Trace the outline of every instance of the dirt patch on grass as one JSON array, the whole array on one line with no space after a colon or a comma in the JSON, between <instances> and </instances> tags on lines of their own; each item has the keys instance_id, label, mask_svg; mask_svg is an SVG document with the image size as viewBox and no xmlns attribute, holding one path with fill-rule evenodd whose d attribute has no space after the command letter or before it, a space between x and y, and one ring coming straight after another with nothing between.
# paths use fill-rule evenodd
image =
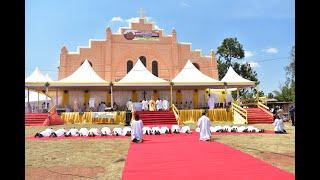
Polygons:
<instances>
[{"instance_id":1,"label":"dirt patch on grass","mask_svg":"<svg viewBox=\"0 0 320 180\"><path fill-rule=\"evenodd\" d=\"M261 152L259 156L264 160L269 162L278 166L285 167L289 167L293 166L294 168L295 162L295 157L294 153L280 153L282 154L271 152Z\"/></svg>"},{"instance_id":2,"label":"dirt patch on grass","mask_svg":"<svg viewBox=\"0 0 320 180\"><path fill-rule=\"evenodd\" d=\"M72 166L64 167L66 166L45 167L26 167L26 173L25 175L26 179L43 179L53 179L51 180L57 179L61 180L78 179L96 179L98 174L101 173L105 173L105 168L101 167L87 167L76 165L78 166Z\"/></svg>"}]
</instances>

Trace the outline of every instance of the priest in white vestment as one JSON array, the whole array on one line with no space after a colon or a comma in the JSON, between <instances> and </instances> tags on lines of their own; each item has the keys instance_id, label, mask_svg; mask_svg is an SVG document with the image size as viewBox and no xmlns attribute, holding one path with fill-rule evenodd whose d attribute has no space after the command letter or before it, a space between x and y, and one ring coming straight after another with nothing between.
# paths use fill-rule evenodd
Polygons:
<instances>
[{"instance_id":1,"label":"priest in white vestment","mask_svg":"<svg viewBox=\"0 0 320 180\"><path fill-rule=\"evenodd\" d=\"M169 104L168 100L164 99L162 102L163 110L165 111L169 110Z\"/></svg>"},{"instance_id":2,"label":"priest in white vestment","mask_svg":"<svg viewBox=\"0 0 320 180\"><path fill-rule=\"evenodd\" d=\"M214 109L215 105L215 101L214 97L209 94L208 103L209 110L210 109Z\"/></svg>"},{"instance_id":3,"label":"priest in white vestment","mask_svg":"<svg viewBox=\"0 0 320 180\"><path fill-rule=\"evenodd\" d=\"M144 111L148 111L148 102L145 98L142 102L142 110Z\"/></svg>"},{"instance_id":4,"label":"priest in white vestment","mask_svg":"<svg viewBox=\"0 0 320 180\"><path fill-rule=\"evenodd\" d=\"M210 141L211 139L211 134L210 129L211 123L209 118L207 117L205 112L203 112L201 117L199 119L197 123L197 125L200 129L200 140L205 141Z\"/></svg>"},{"instance_id":5,"label":"priest in white vestment","mask_svg":"<svg viewBox=\"0 0 320 180\"><path fill-rule=\"evenodd\" d=\"M161 99L159 97L158 100L156 102L156 107L157 111L161 111L162 110L162 106L163 104Z\"/></svg>"},{"instance_id":6,"label":"priest in white vestment","mask_svg":"<svg viewBox=\"0 0 320 180\"><path fill-rule=\"evenodd\" d=\"M143 138L142 137L143 133L142 128L143 130L143 123L138 114L135 114L135 117L133 121L132 120L131 129L131 140L134 142L140 143L143 142Z\"/></svg>"},{"instance_id":7,"label":"priest in white vestment","mask_svg":"<svg viewBox=\"0 0 320 180\"><path fill-rule=\"evenodd\" d=\"M131 98L126 104L127 110L132 111L133 109L133 104L131 100Z\"/></svg>"},{"instance_id":8,"label":"priest in white vestment","mask_svg":"<svg viewBox=\"0 0 320 180\"><path fill-rule=\"evenodd\" d=\"M274 132L277 133L286 133L286 131L284 129L284 125L283 120L279 117L281 116L277 115L276 116L274 123L273 122L274 128Z\"/></svg>"}]
</instances>

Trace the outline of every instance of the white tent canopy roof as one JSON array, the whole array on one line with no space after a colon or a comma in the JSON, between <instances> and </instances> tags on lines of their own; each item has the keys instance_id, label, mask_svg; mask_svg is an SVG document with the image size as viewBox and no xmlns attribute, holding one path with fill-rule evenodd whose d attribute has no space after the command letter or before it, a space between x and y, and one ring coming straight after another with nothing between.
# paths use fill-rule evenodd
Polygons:
<instances>
[{"instance_id":1,"label":"white tent canopy roof","mask_svg":"<svg viewBox=\"0 0 320 180\"><path fill-rule=\"evenodd\" d=\"M192 64L190 60L189 59L184 67L177 76L171 81L175 83L176 84L191 84L189 85L196 84L201 84L205 83L212 84L218 84L221 82L208 76L204 74L200 71Z\"/></svg>"},{"instance_id":2,"label":"white tent canopy roof","mask_svg":"<svg viewBox=\"0 0 320 180\"><path fill-rule=\"evenodd\" d=\"M42 73L37 66L34 71L25 79L25 82L47 82L47 79Z\"/></svg>"},{"instance_id":3,"label":"white tent canopy roof","mask_svg":"<svg viewBox=\"0 0 320 180\"><path fill-rule=\"evenodd\" d=\"M226 74L225 75L221 80L223 82L227 83L227 85L229 88L232 87L251 87L255 85L255 82L253 81L248 80L244 78L237 74L231 66L230 66Z\"/></svg>"},{"instance_id":4,"label":"white tent canopy roof","mask_svg":"<svg viewBox=\"0 0 320 180\"><path fill-rule=\"evenodd\" d=\"M34 91L30 91L29 89L29 102L37 102L38 100L38 92ZM39 101L45 101L46 99L46 95L40 92L39 93ZM25 93L25 102L28 102L28 95L26 90ZM52 98L48 97L47 100L50 101L51 99Z\"/></svg>"},{"instance_id":5,"label":"white tent canopy roof","mask_svg":"<svg viewBox=\"0 0 320 180\"><path fill-rule=\"evenodd\" d=\"M49 75L50 74L46 73L45 78L46 78L46 82L53 82L53 81Z\"/></svg>"},{"instance_id":6,"label":"white tent canopy roof","mask_svg":"<svg viewBox=\"0 0 320 180\"><path fill-rule=\"evenodd\" d=\"M120 80L121 81L115 82L116 87L117 85L126 84L134 84L138 85L155 84L162 84L169 85L169 82L154 75L149 71L146 68L139 58L138 60L134 66L127 75Z\"/></svg>"},{"instance_id":7,"label":"white tent canopy roof","mask_svg":"<svg viewBox=\"0 0 320 180\"><path fill-rule=\"evenodd\" d=\"M86 59L80 67L73 73L69 76L65 78L58 81L56 82L61 83L59 82L64 83L106 83L106 81L99 76L94 70L89 63L87 59Z\"/></svg>"}]
</instances>

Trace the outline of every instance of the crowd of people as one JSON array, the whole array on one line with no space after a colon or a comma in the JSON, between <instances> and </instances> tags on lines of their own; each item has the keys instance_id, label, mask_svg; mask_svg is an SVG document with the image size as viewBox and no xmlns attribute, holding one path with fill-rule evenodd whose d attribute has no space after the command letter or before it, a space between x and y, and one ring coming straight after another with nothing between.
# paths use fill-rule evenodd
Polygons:
<instances>
[{"instance_id":1,"label":"crowd of people","mask_svg":"<svg viewBox=\"0 0 320 180\"><path fill-rule=\"evenodd\" d=\"M155 102L153 99L147 100L148 99L144 99L139 102L141 107L142 107L141 110L144 111L168 111L170 107L169 102L167 99L162 99L158 98ZM131 99L129 99L129 100L126 104L126 106L127 110L131 111L136 109L135 108L134 105Z\"/></svg>"}]
</instances>

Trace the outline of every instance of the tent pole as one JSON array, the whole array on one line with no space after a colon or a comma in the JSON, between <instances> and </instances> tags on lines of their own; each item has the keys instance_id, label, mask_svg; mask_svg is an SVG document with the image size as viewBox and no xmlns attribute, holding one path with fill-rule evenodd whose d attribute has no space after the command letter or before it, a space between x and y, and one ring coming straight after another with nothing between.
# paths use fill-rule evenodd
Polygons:
<instances>
[{"instance_id":1,"label":"tent pole","mask_svg":"<svg viewBox=\"0 0 320 180\"><path fill-rule=\"evenodd\" d=\"M227 89L226 85L224 85L225 93L225 100L224 105L225 109L227 106L226 102L227 104Z\"/></svg>"},{"instance_id":2,"label":"tent pole","mask_svg":"<svg viewBox=\"0 0 320 180\"><path fill-rule=\"evenodd\" d=\"M29 88L27 90L27 94L28 104L28 106L30 102L29 101Z\"/></svg>"},{"instance_id":3,"label":"tent pole","mask_svg":"<svg viewBox=\"0 0 320 180\"><path fill-rule=\"evenodd\" d=\"M58 87L56 90L56 108L58 105Z\"/></svg>"},{"instance_id":4,"label":"tent pole","mask_svg":"<svg viewBox=\"0 0 320 180\"><path fill-rule=\"evenodd\" d=\"M113 86L111 84L110 88L111 94L111 99L110 97L111 101L111 107L113 110Z\"/></svg>"},{"instance_id":5,"label":"tent pole","mask_svg":"<svg viewBox=\"0 0 320 180\"><path fill-rule=\"evenodd\" d=\"M38 92L38 112L40 112L40 108L39 99L39 90Z\"/></svg>"},{"instance_id":6,"label":"tent pole","mask_svg":"<svg viewBox=\"0 0 320 180\"><path fill-rule=\"evenodd\" d=\"M173 96L172 92L172 88L173 90L172 85L170 85L170 102L172 106L173 102L173 97L172 94Z\"/></svg>"}]
</instances>

